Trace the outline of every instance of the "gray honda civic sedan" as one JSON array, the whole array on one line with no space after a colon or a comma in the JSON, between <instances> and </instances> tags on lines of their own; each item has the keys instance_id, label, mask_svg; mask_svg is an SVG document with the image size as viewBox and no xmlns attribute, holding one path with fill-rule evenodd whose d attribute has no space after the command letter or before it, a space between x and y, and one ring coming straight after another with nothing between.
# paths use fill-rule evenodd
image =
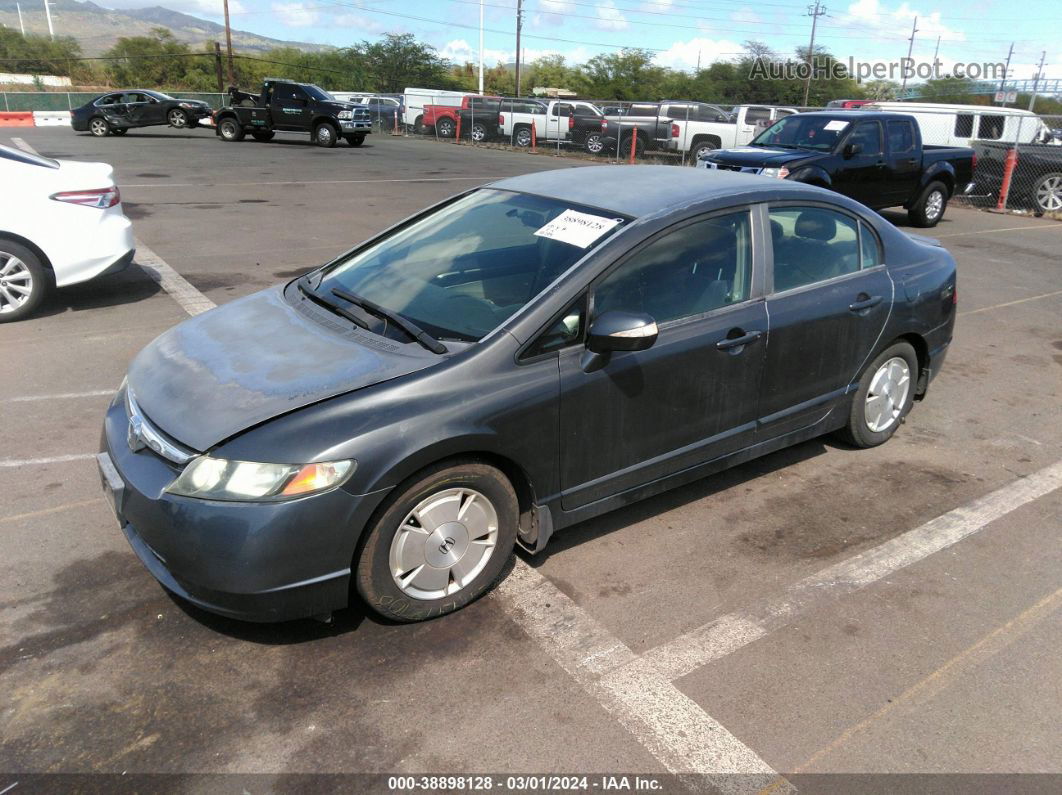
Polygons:
<instances>
[{"instance_id":1,"label":"gray honda civic sedan","mask_svg":"<svg viewBox=\"0 0 1062 795\"><path fill-rule=\"evenodd\" d=\"M232 302L169 329L137 355L106 415L98 467L122 529L140 560L167 590L210 611L253 621L328 615L359 597L384 617L411 622L455 611L488 590L501 575L517 543L531 553L542 550L553 533L590 517L804 440L838 431L855 448L887 441L943 365L956 314L956 267L950 255L932 240L903 233L858 203L825 189L746 174L647 166L568 168L507 179L460 194L398 224L300 278Z\"/></svg>"}]
</instances>

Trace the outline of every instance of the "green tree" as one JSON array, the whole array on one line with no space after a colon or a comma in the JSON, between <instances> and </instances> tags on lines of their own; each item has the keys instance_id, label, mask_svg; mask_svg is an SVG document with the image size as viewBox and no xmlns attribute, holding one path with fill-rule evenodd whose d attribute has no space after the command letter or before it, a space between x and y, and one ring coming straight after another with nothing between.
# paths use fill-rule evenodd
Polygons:
<instances>
[{"instance_id":1,"label":"green tree","mask_svg":"<svg viewBox=\"0 0 1062 795\"><path fill-rule=\"evenodd\" d=\"M454 82L448 73L450 63L440 56L434 47L416 40L412 34L386 34L381 42L363 42L360 49L369 77L377 91L391 93L402 92L407 86L446 87Z\"/></svg>"},{"instance_id":2,"label":"green tree","mask_svg":"<svg viewBox=\"0 0 1062 795\"><path fill-rule=\"evenodd\" d=\"M589 95L603 99L634 100L659 100L668 70L653 64L653 52L641 49L624 49L617 53L602 54L594 57L584 65L583 70L587 83L586 88Z\"/></svg>"},{"instance_id":3,"label":"green tree","mask_svg":"<svg viewBox=\"0 0 1062 795\"><path fill-rule=\"evenodd\" d=\"M109 79L113 84L124 87L162 88L167 87L183 87L186 83L186 76L191 60L198 60L187 45L177 40L169 29L157 26L149 36L127 37L119 38L115 45L103 54L107 59L105 69Z\"/></svg>"},{"instance_id":4,"label":"green tree","mask_svg":"<svg viewBox=\"0 0 1062 795\"><path fill-rule=\"evenodd\" d=\"M13 73L70 76L74 82L90 81L93 77L93 68L89 62L75 60L82 57L82 51L77 41L71 37L59 37L53 40L46 36L30 34L23 37L19 32L0 27L0 57L3 61L0 70Z\"/></svg>"}]
</instances>

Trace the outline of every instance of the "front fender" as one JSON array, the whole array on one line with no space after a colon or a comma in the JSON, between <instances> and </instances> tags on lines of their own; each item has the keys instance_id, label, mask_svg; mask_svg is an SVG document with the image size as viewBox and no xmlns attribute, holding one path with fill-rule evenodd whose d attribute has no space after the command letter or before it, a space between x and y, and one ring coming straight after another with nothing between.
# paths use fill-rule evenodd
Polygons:
<instances>
[{"instance_id":1,"label":"front fender","mask_svg":"<svg viewBox=\"0 0 1062 795\"><path fill-rule=\"evenodd\" d=\"M832 179L830 175L826 170L819 166L813 165L797 166L789 175L787 179L793 181L811 184L821 185L828 188L832 188Z\"/></svg>"}]
</instances>

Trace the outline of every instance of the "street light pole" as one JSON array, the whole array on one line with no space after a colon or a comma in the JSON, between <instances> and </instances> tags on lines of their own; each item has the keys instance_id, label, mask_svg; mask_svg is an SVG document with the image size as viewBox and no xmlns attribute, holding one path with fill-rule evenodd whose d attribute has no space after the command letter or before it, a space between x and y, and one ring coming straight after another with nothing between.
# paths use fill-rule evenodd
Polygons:
<instances>
[{"instance_id":1,"label":"street light pole","mask_svg":"<svg viewBox=\"0 0 1062 795\"><path fill-rule=\"evenodd\" d=\"M480 0L479 7L479 65L478 84L479 94L483 96L484 90L484 1Z\"/></svg>"},{"instance_id":2,"label":"street light pole","mask_svg":"<svg viewBox=\"0 0 1062 795\"><path fill-rule=\"evenodd\" d=\"M515 74L515 93L518 98L520 96L521 82L521 40L522 18L522 0L517 0L516 13L516 51Z\"/></svg>"},{"instance_id":3,"label":"street light pole","mask_svg":"<svg viewBox=\"0 0 1062 795\"><path fill-rule=\"evenodd\" d=\"M24 27L23 18L21 12L20 4L16 2L16 5L20 27L21 35L25 38L25 31Z\"/></svg>"},{"instance_id":4,"label":"street light pole","mask_svg":"<svg viewBox=\"0 0 1062 795\"><path fill-rule=\"evenodd\" d=\"M227 51L227 63L228 81L230 86L235 86L232 44L232 39L229 12L229 7L228 0L223 0Z\"/></svg>"}]
</instances>

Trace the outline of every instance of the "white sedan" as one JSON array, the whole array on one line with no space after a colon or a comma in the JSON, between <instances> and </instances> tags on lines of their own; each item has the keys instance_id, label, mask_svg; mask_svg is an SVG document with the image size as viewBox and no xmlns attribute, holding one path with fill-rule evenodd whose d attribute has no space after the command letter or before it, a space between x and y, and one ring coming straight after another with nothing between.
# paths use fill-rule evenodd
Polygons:
<instances>
[{"instance_id":1,"label":"white sedan","mask_svg":"<svg viewBox=\"0 0 1062 795\"><path fill-rule=\"evenodd\" d=\"M131 262L134 254L134 242L131 223L122 210L112 167L108 164L53 160L0 145L0 184L9 188L0 192L0 322L19 320L33 312L52 289L72 285L120 270Z\"/></svg>"}]
</instances>

